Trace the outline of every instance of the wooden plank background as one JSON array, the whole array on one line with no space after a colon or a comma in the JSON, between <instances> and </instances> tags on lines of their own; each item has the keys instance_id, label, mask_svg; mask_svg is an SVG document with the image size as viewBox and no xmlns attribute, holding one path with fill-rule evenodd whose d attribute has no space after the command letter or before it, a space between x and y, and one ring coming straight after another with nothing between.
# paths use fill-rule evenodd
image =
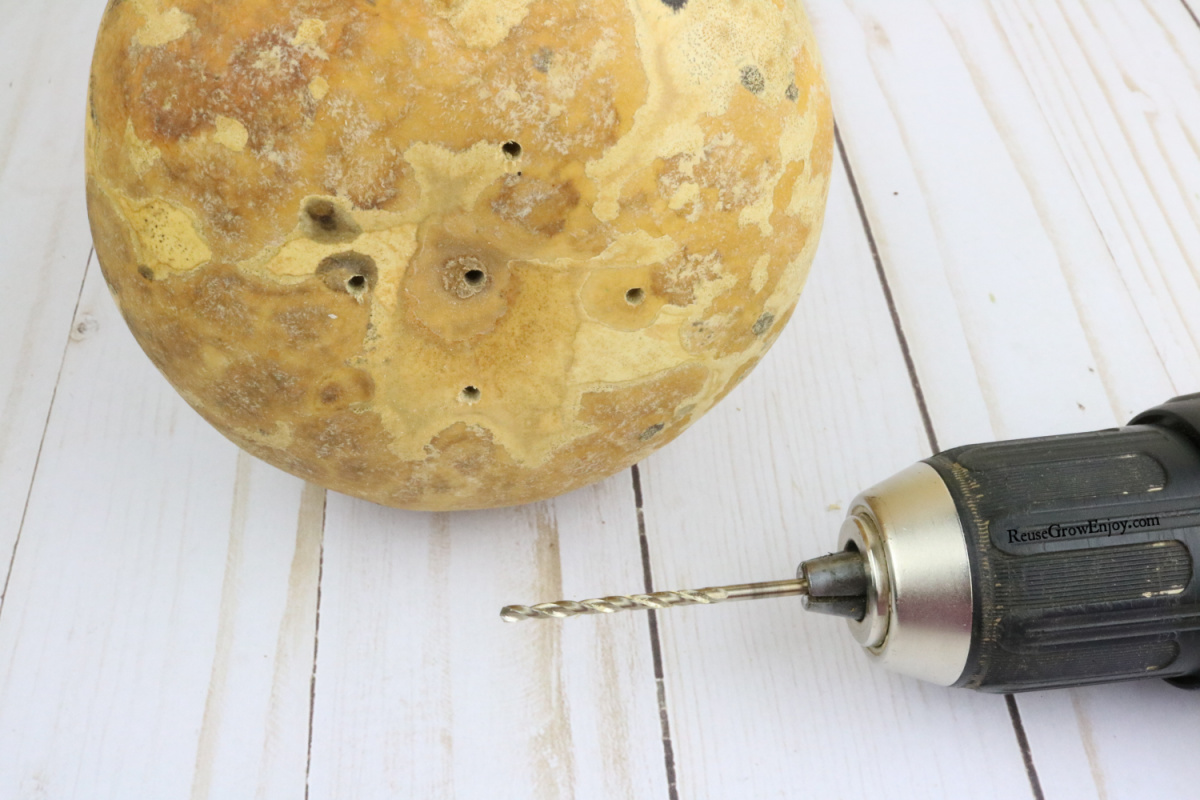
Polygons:
<instances>
[{"instance_id":1,"label":"wooden plank background","mask_svg":"<svg viewBox=\"0 0 1200 800\"><path fill-rule=\"evenodd\" d=\"M112 304L91 253L82 192L82 117L91 46L103 4L95 0L0 5L0 447L0 798L676 798L907 797L1190 798L1200 785L1198 699L1155 681L1003 698L942 689L873 669L837 620L807 618L793 600L504 627L495 614L504 603L787 577L798 561L830 547L847 501L861 489L937 449L973 441L1109 427L1174 394L1200 389L1200 23L1186 0L809 0L839 121L838 157L820 254L795 318L759 370L686 435L633 470L551 502L492 512L431 515L388 510L308 486L238 452L187 408L141 355Z\"/></svg>"}]
</instances>

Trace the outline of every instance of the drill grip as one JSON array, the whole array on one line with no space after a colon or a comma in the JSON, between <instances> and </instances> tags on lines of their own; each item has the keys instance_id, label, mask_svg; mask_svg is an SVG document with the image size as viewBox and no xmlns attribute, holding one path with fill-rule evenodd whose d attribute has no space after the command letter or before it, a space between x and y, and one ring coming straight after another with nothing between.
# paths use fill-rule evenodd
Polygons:
<instances>
[{"instance_id":1,"label":"drill grip","mask_svg":"<svg viewBox=\"0 0 1200 800\"><path fill-rule=\"evenodd\" d=\"M966 667L956 685L994 692L1011 692L1157 676L1194 689L1200 682L1200 581L1195 580L1200 543L1200 396L1181 397L1139 416L1127 427L1082 434L974 445L948 450L927 460L945 481L960 514L967 541L973 585L972 639Z\"/></svg>"}]
</instances>

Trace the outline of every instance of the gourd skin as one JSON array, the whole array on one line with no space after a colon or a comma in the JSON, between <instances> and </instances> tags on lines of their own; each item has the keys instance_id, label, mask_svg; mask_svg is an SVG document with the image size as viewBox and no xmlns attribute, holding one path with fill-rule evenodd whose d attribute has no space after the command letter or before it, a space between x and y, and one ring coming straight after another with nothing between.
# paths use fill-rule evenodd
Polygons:
<instances>
[{"instance_id":1,"label":"gourd skin","mask_svg":"<svg viewBox=\"0 0 1200 800\"><path fill-rule=\"evenodd\" d=\"M111 291L139 344L183 397L214 426L247 451L302 478L386 505L433 510L492 507L541 500L611 475L671 440L735 386L775 340L793 310L816 248L832 164L832 116L811 29L793 0L227 0L113 0L104 15L94 58L87 125L87 202L97 253Z\"/></svg>"}]
</instances>

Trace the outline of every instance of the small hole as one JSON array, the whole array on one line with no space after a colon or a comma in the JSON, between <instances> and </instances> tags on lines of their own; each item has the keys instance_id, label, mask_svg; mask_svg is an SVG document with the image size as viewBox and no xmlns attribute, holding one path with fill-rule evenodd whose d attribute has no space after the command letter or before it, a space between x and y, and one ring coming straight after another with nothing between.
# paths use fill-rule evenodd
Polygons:
<instances>
[{"instance_id":1,"label":"small hole","mask_svg":"<svg viewBox=\"0 0 1200 800\"><path fill-rule=\"evenodd\" d=\"M318 266L316 273L331 290L345 292L359 299L373 288L377 281L377 267L371 257L354 251L347 251L325 257Z\"/></svg>"},{"instance_id":2,"label":"small hole","mask_svg":"<svg viewBox=\"0 0 1200 800\"><path fill-rule=\"evenodd\" d=\"M466 283L471 286L480 286L484 281L486 276L482 269L470 269L464 273L463 277Z\"/></svg>"},{"instance_id":3,"label":"small hole","mask_svg":"<svg viewBox=\"0 0 1200 800\"><path fill-rule=\"evenodd\" d=\"M322 197L308 197L303 204L301 219L304 235L319 242L340 242L354 240L362 231L350 213L340 208L330 199Z\"/></svg>"},{"instance_id":4,"label":"small hole","mask_svg":"<svg viewBox=\"0 0 1200 800\"><path fill-rule=\"evenodd\" d=\"M330 201L323 199L314 199L308 203L305 210L309 217L324 231L333 231L337 229L336 208Z\"/></svg>"},{"instance_id":5,"label":"small hole","mask_svg":"<svg viewBox=\"0 0 1200 800\"><path fill-rule=\"evenodd\" d=\"M507 141L502 146L502 150L507 157L511 159L516 159L520 157L522 153L522 148L520 144L514 141Z\"/></svg>"},{"instance_id":6,"label":"small hole","mask_svg":"<svg viewBox=\"0 0 1200 800\"><path fill-rule=\"evenodd\" d=\"M630 288L625 294L625 299L627 303L633 306L641 305L645 298L645 293L643 289L639 288Z\"/></svg>"},{"instance_id":7,"label":"small hole","mask_svg":"<svg viewBox=\"0 0 1200 800\"><path fill-rule=\"evenodd\" d=\"M472 404L478 402L481 396L480 390L474 386L466 386L461 392L459 398L461 402Z\"/></svg>"}]
</instances>

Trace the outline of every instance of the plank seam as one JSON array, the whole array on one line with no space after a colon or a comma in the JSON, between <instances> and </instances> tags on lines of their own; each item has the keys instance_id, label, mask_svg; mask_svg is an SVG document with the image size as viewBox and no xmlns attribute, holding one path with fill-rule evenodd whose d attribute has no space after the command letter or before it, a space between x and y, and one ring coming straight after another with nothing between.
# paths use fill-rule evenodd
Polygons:
<instances>
[{"instance_id":1,"label":"plank seam","mask_svg":"<svg viewBox=\"0 0 1200 800\"><path fill-rule=\"evenodd\" d=\"M663 747L669 800L679 800L674 750L666 698L664 672L660 638L657 620L657 612L651 608L647 613ZM644 590L647 595L654 592L648 540L644 516L643 495L639 467L635 463L631 470L643 571Z\"/></svg>"},{"instance_id":2,"label":"plank seam","mask_svg":"<svg viewBox=\"0 0 1200 800\"><path fill-rule=\"evenodd\" d=\"M903 327L889 282L883 267L876 240L865 209L864 203L841 136L839 128L835 121L834 134L840 158L850 186L857 210L866 236L873 261L908 373L925 431L934 454L940 450L922 387L916 371L913 356Z\"/></svg>"},{"instance_id":3,"label":"plank seam","mask_svg":"<svg viewBox=\"0 0 1200 800\"><path fill-rule=\"evenodd\" d=\"M0 588L0 615L3 611L6 597L29 508L47 433L71 340L69 333L64 347L47 411L40 440L31 475L26 497L3 584ZM90 248L70 322L72 329L75 325L87 277L95 252L94 248Z\"/></svg>"},{"instance_id":4,"label":"plank seam","mask_svg":"<svg viewBox=\"0 0 1200 800\"><path fill-rule=\"evenodd\" d=\"M315 706L315 700L319 647L319 633L324 561L324 538L328 497L327 491L322 497L322 512L321 539L318 560L318 574L314 631L313 665L310 681L310 705L309 709L304 798L309 800L311 786L310 781L312 758Z\"/></svg>"},{"instance_id":5,"label":"plank seam","mask_svg":"<svg viewBox=\"0 0 1200 800\"><path fill-rule=\"evenodd\" d=\"M1019 709L1013 694L1009 693L1004 695L1010 718L1025 767L1033 796L1037 800L1044 800L1044 796L1033 760L1031 748L1025 731Z\"/></svg>"},{"instance_id":6,"label":"plank seam","mask_svg":"<svg viewBox=\"0 0 1200 800\"><path fill-rule=\"evenodd\" d=\"M1200 28L1200 20L1195 13L1188 2L1188 0L1180 0L1185 10L1195 23Z\"/></svg>"}]
</instances>

